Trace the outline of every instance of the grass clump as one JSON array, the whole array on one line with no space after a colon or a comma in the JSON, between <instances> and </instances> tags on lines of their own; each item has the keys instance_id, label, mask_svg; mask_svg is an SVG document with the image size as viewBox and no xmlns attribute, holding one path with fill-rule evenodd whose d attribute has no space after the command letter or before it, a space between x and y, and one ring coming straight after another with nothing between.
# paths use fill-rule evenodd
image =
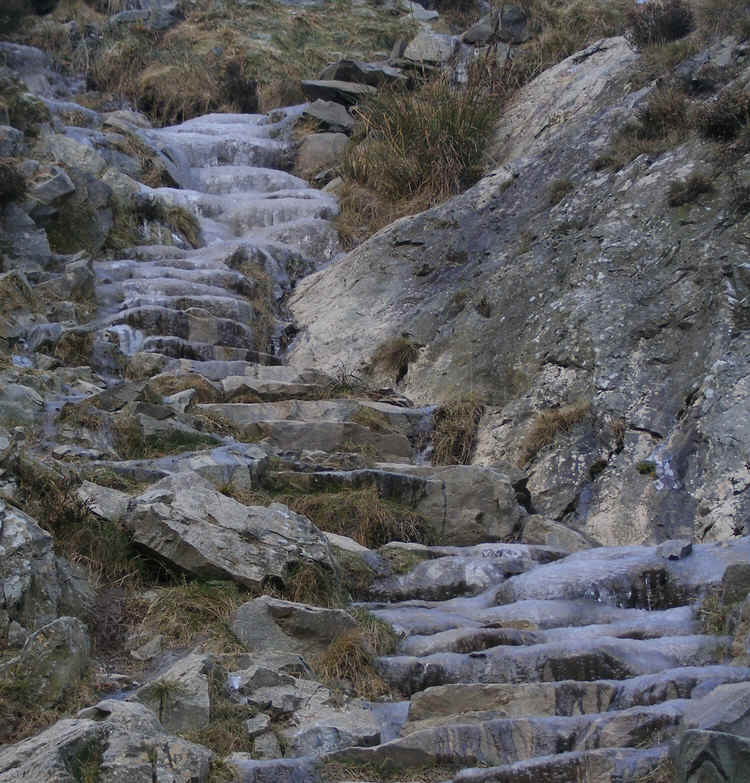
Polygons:
<instances>
[{"instance_id":1,"label":"grass clump","mask_svg":"<svg viewBox=\"0 0 750 783\"><path fill-rule=\"evenodd\" d=\"M145 434L137 416L124 415L114 421L112 427L114 446L121 459L128 460L145 459L199 449L217 444L216 437L198 432L173 429L155 433Z\"/></svg>"},{"instance_id":2,"label":"grass clump","mask_svg":"<svg viewBox=\"0 0 750 783\"><path fill-rule=\"evenodd\" d=\"M545 410L537 414L532 426L521 442L520 449L519 465L522 467L528 464L542 448L554 442L559 434L570 432L574 426L584 420L590 414L591 406L588 401L581 400L558 408Z\"/></svg>"},{"instance_id":3,"label":"grass clump","mask_svg":"<svg viewBox=\"0 0 750 783\"><path fill-rule=\"evenodd\" d=\"M290 571L285 581L283 592L283 596L286 600L320 606L338 607L348 603L348 597L345 593L343 586L334 573L316 563L308 561L296 564Z\"/></svg>"},{"instance_id":4,"label":"grass clump","mask_svg":"<svg viewBox=\"0 0 750 783\"><path fill-rule=\"evenodd\" d=\"M27 191L27 186L25 178L22 173L17 167L15 161L11 158L0 158L0 207L3 207L9 203L15 201L21 201L25 198Z\"/></svg>"},{"instance_id":5,"label":"grass clump","mask_svg":"<svg viewBox=\"0 0 750 783\"><path fill-rule=\"evenodd\" d=\"M312 668L325 684L350 689L360 697L373 699L389 693L389 686L376 672L373 665L375 654L364 634L358 628L341 634L333 640L326 650L313 660Z\"/></svg>"},{"instance_id":6,"label":"grass clump","mask_svg":"<svg viewBox=\"0 0 750 783\"><path fill-rule=\"evenodd\" d=\"M686 95L674 86L664 86L655 89L650 95L645 105L636 110L633 122L628 123L623 129L616 134L607 152L595 162L594 167L598 169L607 167L620 168L642 154L657 155L677 145L686 138L690 131L689 114L689 104Z\"/></svg>"},{"instance_id":7,"label":"grass clump","mask_svg":"<svg viewBox=\"0 0 750 783\"><path fill-rule=\"evenodd\" d=\"M483 153L498 113L498 104L481 80L473 79L463 88L455 87L446 76L439 75L410 93L399 87L381 88L378 93L355 110L359 124L344 159L343 171L348 187L342 191L342 223L369 221L370 233L396 217L427 208L472 185L481 176Z\"/></svg>"},{"instance_id":8,"label":"grass clump","mask_svg":"<svg viewBox=\"0 0 750 783\"><path fill-rule=\"evenodd\" d=\"M432 438L433 448L432 461L434 465L470 465L476 445L477 429L485 407L475 399L453 400L441 406L433 414L434 429Z\"/></svg>"},{"instance_id":9,"label":"grass clump","mask_svg":"<svg viewBox=\"0 0 750 783\"><path fill-rule=\"evenodd\" d=\"M380 498L375 487L368 487L363 489L318 493L295 496L283 496L275 499L286 504L295 511L308 517L321 530L348 536L369 548L376 548L392 541L432 543L433 535L425 519L414 511L397 503Z\"/></svg>"},{"instance_id":10,"label":"grass clump","mask_svg":"<svg viewBox=\"0 0 750 783\"><path fill-rule=\"evenodd\" d=\"M407 375L409 364L418 357L420 345L405 334L401 336L392 338L380 344L375 350L370 361L370 369L379 369L394 376L397 384Z\"/></svg>"},{"instance_id":11,"label":"grass clump","mask_svg":"<svg viewBox=\"0 0 750 783\"><path fill-rule=\"evenodd\" d=\"M229 627L229 617L242 603L251 597L233 582L212 581L206 582L184 580L180 584L152 589L144 596L134 599L140 618L140 630L147 634L161 633L171 646L190 646L201 640L215 652L237 652L240 648Z\"/></svg>"},{"instance_id":12,"label":"grass clump","mask_svg":"<svg viewBox=\"0 0 750 783\"><path fill-rule=\"evenodd\" d=\"M668 201L669 205L675 207L695 202L701 195L713 192L714 188L712 183L706 175L699 172L694 172L685 179L676 180L671 183L669 188Z\"/></svg>"},{"instance_id":13,"label":"grass clump","mask_svg":"<svg viewBox=\"0 0 750 783\"><path fill-rule=\"evenodd\" d=\"M220 757L225 757L234 752L252 753L253 743L243 723L254 714L254 709L245 704L239 704L230 700L227 694L225 673L220 667L214 666L209 675L209 692L210 704L209 721L207 725L185 735L188 740L208 747ZM215 777L221 769L212 767L213 780L234 781L234 776L230 773L228 777Z\"/></svg>"},{"instance_id":14,"label":"grass clump","mask_svg":"<svg viewBox=\"0 0 750 783\"><path fill-rule=\"evenodd\" d=\"M348 610L358 623L361 633L368 647L377 656L391 655L395 652L398 640L397 636L390 625L362 607L355 607Z\"/></svg>"},{"instance_id":15,"label":"grass clump","mask_svg":"<svg viewBox=\"0 0 750 783\"><path fill-rule=\"evenodd\" d=\"M717 98L702 105L696 113L695 120L697 128L701 135L710 140L721 142L728 142L734 140L742 130L747 128L750 123L750 92L740 87L731 87L722 91Z\"/></svg>"},{"instance_id":16,"label":"grass clump","mask_svg":"<svg viewBox=\"0 0 750 783\"><path fill-rule=\"evenodd\" d=\"M547 202L550 207L557 204L569 193L575 188L571 180L567 179L556 179L550 183L547 192Z\"/></svg>"},{"instance_id":17,"label":"grass clump","mask_svg":"<svg viewBox=\"0 0 750 783\"><path fill-rule=\"evenodd\" d=\"M664 44L687 36L695 27L695 19L692 9L682 0L664 0L664 2L646 2L631 9L627 16L630 27L629 38L632 43L639 48L654 45Z\"/></svg>"}]
</instances>

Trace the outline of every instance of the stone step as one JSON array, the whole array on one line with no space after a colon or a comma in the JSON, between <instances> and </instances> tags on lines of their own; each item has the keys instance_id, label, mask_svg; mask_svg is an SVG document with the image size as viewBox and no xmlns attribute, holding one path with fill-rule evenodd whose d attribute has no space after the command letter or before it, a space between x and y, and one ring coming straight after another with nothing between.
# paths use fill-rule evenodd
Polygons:
<instances>
[{"instance_id":1,"label":"stone step","mask_svg":"<svg viewBox=\"0 0 750 783\"><path fill-rule=\"evenodd\" d=\"M365 765L394 772L420 765L427 766L438 762L475 767L507 765L530 759L568 752L596 750L602 748L635 748L652 743L656 735L663 743L676 734L689 700L674 699L654 705L600 713L568 716L503 718L472 724L457 724L418 731L372 748L354 748L329 754L326 759L354 765Z\"/></svg>"},{"instance_id":2,"label":"stone step","mask_svg":"<svg viewBox=\"0 0 750 783\"><path fill-rule=\"evenodd\" d=\"M138 330L142 335L164 338L177 338L190 343L203 343L216 344L246 350L251 347L255 347L255 332L246 322L232 319L213 316L200 308L185 312L180 309L163 306L149 305L121 311L109 318L107 325L112 326L123 324Z\"/></svg>"},{"instance_id":3,"label":"stone step","mask_svg":"<svg viewBox=\"0 0 750 783\"><path fill-rule=\"evenodd\" d=\"M142 333L136 351L160 353L172 358L205 361L245 361L259 363L275 364L279 361L277 357L255 349L238 345L229 345L222 343L203 342L197 339L187 339L171 336L156 335L144 338Z\"/></svg>"},{"instance_id":4,"label":"stone step","mask_svg":"<svg viewBox=\"0 0 750 783\"><path fill-rule=\"evenodd\" d=\"M402 730L402 734L409 734L422 729L453 723L472 722L505 717L517 717L534 715L563 716L597 713L651 705L669 700L699 698L721 683L738 683L750 679L750 668L728 665L677 668L624 680L567 681L511 684L486 684L466 683L432 687L413 695L410 702L408 719Z\"/></svg>"},{"instance_id":5,"label":"stone step","mask_svg":"<svg viewBox=\"0 0 750 783\"><path fill-rule=\"evenodd\" d=\"M498 606L493 605L495 587L471 597L460 597L441 602L407 601L396 604L371 603L366 606L377 616L392 625L397 632L405 637L420 636L428 637L455 630L501 627L554 633L559 633L558 640L579 636L584 628L598 636L610 629L612 635L644 638L658 634L660 624L692 628L694 620L690 607L680 607L669 610L630 609L605 605L591 599L538 601L531 600Z\"/></svg>"},{"instance_id":6,"label":"stone step","mask_svg":"<svg viewBox=\"0 0 750 783\"><path fill-rule=\"evenodd\" d=\"M686 542L666 542L660 546L604 547L578 552L547 566L537 573L520 575L505 582L498 590L496 598L498 604L508 604L527 599L565 598L569 599L588 598L615 605L651 609L664 608L688 603L709 585L719 583L728 565L750 560L750 538L742 538L723 543L690 545Z\"/></svg>"},{"instance_id":7,"label":"stone step","mask_svg":"<svg viewBox=\"0 0 750 783\"><path fill-rule=\"evenodd\" d=\"M496 683L545 682L570 679L587 681L602 679L624 679L683 666L703 666L720 662L725 652L728 638L702 635L687 635L643 640L602 637L591 639L583 637L563 643L555 642L524 646L500 646L473 653L436 653L420 657L410 656L381 657L377 659L377 668L382 677L403 693L410 695L431 686L463 682Z\"/></svg>"},{"instance_id":8,"label":"stone step","mask_svg":"<svg viewBox=\"0 0 750 783\"><path fill-rule=\"evenodd\" d=\"M106 262L98 262L95 266L97 281L97 297L101 300L114 299L118 293L134 290L141 290L145 292L154 287L165 292L172 286L190 287L193 294L202 291L216 293L223 291L225 295L232 293L243 296L251 296L256 290L257 286L243 274L226 268L208 268L197 264L187 268L185 262L180 258L175 266L126 260Z\"/></svg>"},{"instance_id":9,"label":"stone step","mask_svg":"<svg viewBox=\"0 0 750 783\"><path fill-rule=\"evenodd\" d=\"M608 748L589 751L577 751L555 754L495 767L467 769L459 772L450 783L571 783L576 780L588 783L617 783L640 780L658 780L654 776L669 757L669 745L658 745L651 748Z\"/></svg>"},{"instance_id":10,"label":"stone step","mask_svg":"<svg viewBox=\"0 0 750 783\"><path fill-rule=\"evenodd\" d=\"M229 225L235 237L241 236L256 228L266 227L303 219L329 219L338 213L336 201L332 196L313 189L295 189L267 194L240 192L221 194L211 194L185 189L159 188L151 191L155 198L170 206L180 206L194 213L198 218L209 218Z\"/></svg>"}]
</instances>

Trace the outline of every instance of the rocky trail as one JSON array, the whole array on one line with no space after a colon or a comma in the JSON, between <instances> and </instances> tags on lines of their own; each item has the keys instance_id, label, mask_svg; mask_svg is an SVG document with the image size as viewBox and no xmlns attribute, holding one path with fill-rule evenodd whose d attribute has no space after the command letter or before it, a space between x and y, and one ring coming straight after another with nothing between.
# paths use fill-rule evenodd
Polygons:
<instances>
[{"instance_id":1,"label":"rocky trail","mask_svg":"<svg viewBox=\"0 0 750 783\"><path fill-rule=\"evenodd\" d=\"M0 783L42 780L119 783L385 781L588 783L738 781L749 766L750 669L744 666L750 610L750 536L706 544L680 538L653 545L583 547L580 534L545 543L523 543L542 522L530 506L524 473L508 464L431 465L435 405L415 405L397 390L369 385L343 367L339 375L295 360L296 326L285 302L299 280L327 268L340 249L330 220L337 212L336 198L289 173L300 106L266 115L208 115L162 129L139 127L128 113L89 117L83 127L65 125L65 104L50 100L60 155L104 156L106 128L124 124L158 159L174 185L136 189L143 222L157 224L177 208L184 219L167 244L142 244L107 258L54 256L28 224L26 247L37 237L40 258L0 275L6 302L11 362L2 368L0 527L1 628L9 643L0 674L28 672L38 700L54 703L90 664L91 640L82 621L96 611L94 592L79 571L54 553L52 537L16 506L29 473L61 484L75 476L75 496L87 514L127 532L134 546L185 579L240 586L255 595L223 617L240 647L231 653L180 647L150 632L127 641L128 652L144 666L136 677L105 668L99 702L18 743L0 748ZM340 511L340 532L325 532L287 503L288 498L347 495L391 507L398 526L358 529ZM346 646L366 623L392 628L391 650L367 650L365 665L380 694L359 690L348 676L362 647ZM197 738L224 710L242 715L243 748L222 759ZM355 601L292 601L284 590L305 567L319 585L331 577ZM339 645L341 675L324 679L318 662ZM53 169L45 183L66 184ZM197 248L185 239L193 225Z\"/></svg>"}]
</instances>

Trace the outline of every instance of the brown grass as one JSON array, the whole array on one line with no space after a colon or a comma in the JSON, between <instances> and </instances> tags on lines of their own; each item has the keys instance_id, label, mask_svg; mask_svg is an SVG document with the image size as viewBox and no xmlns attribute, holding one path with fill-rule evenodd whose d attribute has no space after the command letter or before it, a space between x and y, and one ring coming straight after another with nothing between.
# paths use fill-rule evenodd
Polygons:
<instances>
[{"instance_id":1,"label":"brown grass","mask_svg":"<svg viewBox=\"0 0 750 783\"><path fill-rule=\"evenodd\" d=\"M697 111L695 117L695 123L701 135L710 140L721 142L729 142L734 140L742 130L747 128L750 123L750 94L745 87L731 87L723 90L715 99L705 102Z\"/></svg>"},{"instance_id":2,"label":"brown grass","mask_svg":"<svg viewBox=\"0 0 750 783\"><path fill-rule=\"evenodd\" d=\"M637 47L642 47L662 44L682 38L689 34L695 28L695 20L693 12L689 5L681 0L663 0L663 2L649 2L636 6L629 11L627 16L630 27L629 34L630 41Z\"/></svg>"},{"instance_id":3,"label":"brown grass","mask_svg":"<svg viewBox=\"0 0 750 783\"><path fill-rule=\"evenodd\" d=\"M4 206L13 201L21 201L25 198L27 191L26 181L21 171L17 168L15 159L9 158L0 158L0 207Z\"/></svg>"},{"instance_id":4,"label":"brown grass","mask_svg":"<svg viewBox=\"0 0 750 783\"><path fill-rule=\"evenodd\" d=\"M216 581L208 582L184 581L178 585L151 589L146 597L134 597L133 602L134 609L140 619L138 629L146 635L162 634L170 646L191 646L200 642L205 648L217 653L231 653L243 650L229 628L229 617L240 605L255 596L243 590L236 583Z\"/></svg>"},{"instance_id":5,"label":"brown grass","mask_svg":"<svg viewBox=\"0 0 750 783\"><path fill-rule=\"evenodd\" d=\"M392 338L380 344L374 351L370 360L370 367L374 370L381 370L393 376L396 383L400 382L408 371L409 364L418 357L420 345L408 336L401 336Z\"/></svg>"},{"instance_id":6,"label":"brown grass","mask_svg":"<svg viewBox=\"0 0 750 783\"><path fill-rule=\"evenodd\" d=\"M714 188L712 183L708 176L699 172L694 172L684 179L674 181L670 184L668 198L669 205L675 207L695 202L701 195L713 192Z\"/></svg>"},{"instance_id":7,"label":"brown grass","mask_svg":"<svg viewBox=\"0 0 750 783\"><path fill-rule=\"evenodd\" d=\"M655 89L650 95L645 105L636 110L633 122L628 124L615 134L609 148L594 164L595 168L613 167L619 168L625 165L641 154L657 155L676 146L687 138L690 132L689 111L689 103L684 93L674 86L663 86Z\"/></svg>"},{"instance_id":8,"label":"brown grass","mask_svg":"<svg viewBox=\"0 0 750 783\"><path fill-rule=\"evenodd\" d=\"M363 698L373 699L387 694L390 689L383 679L378 675L373 666L374 653L367 640L360 630L354 630L343 633L333 640L327 649L312 661L312 667L316 674L325 684L335 687L343 687L347 690L351 689L354 693Z\"/></svg>"},{"instance_id":9,"label":"brown grass","mask_svg":"<svg viewBox=\"0 0 750 783\"><path fill-rule=\"evenodd\" d=\"M551 182L547 190L547 202L550 207L557 204L574 189L574 185L572 181L568 179L556 179Z\"/></svg>"},{"instance_id":10,"label":"brown grass","mask_svg":"<svg viewBox=\"0 0 750 783\"><path fill-rule=\"evenodd\" d=\"M475 399L452 400L440 406L433 415L434 428L432 440L433 446L433 454L432 461L434 465L469 465L474 454L478 426L485 407Z\"/></svg>"},{"instance_id":11,"label":"brown grass","mask_svg":"<svg viewBox=\"0 0 750 783\"><path fill-rule=\"evenodd\" d=\"M549 409L538 413L530 429L521 441L519 463L521 467L527 465L541 449L555 441L559 434L570 432L574 426L584 420L590 414L591 406L588 401L581 400L558 408Z\"/></svg>"}]
</instances>

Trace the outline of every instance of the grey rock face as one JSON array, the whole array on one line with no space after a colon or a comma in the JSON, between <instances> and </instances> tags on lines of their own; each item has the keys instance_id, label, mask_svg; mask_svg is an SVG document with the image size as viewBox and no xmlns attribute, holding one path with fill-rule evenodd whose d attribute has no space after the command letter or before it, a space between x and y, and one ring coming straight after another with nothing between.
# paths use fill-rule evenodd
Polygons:
<instances>
[{"instance_id":1,"label":"grey rock face","mask_svg":"<svg viewBox=\"0 0 750 783\"><path fill-rule=\"evenodd\" d=\"M0 750L0 782L15 783L32 779L41 783L75 783L78 779L71 770L71 760L90 761L100 759L98 774L102 783L124 783L130 781L149 783L156 777L176 783L208 783L210 763L214 755L206 748L165 733L153 713L141 704L110 700L106 700L80 712L77 718L62 720L35 737Z\"/></svg>"},{"instance_id":2,"label":"grey rock face","mask_svg":"<svg viewBox=\"0 0 750 783\"><path fill-rule=\"evenodd\" d=\"M132 531L134 540L192 574L206 578L229 578L249 586L259 586L269 577L285 581L290 566L306 561L315 562L329 568L333 567L327 541L309 520L280 504L273 504L268 508L256 506L248 507L220 493L196 473L184 472L167 477L136 498L123 522Z\"/></svg>"},{"instance_id":3,"label":"grey rock face","mask_svg":"<svg viewBox=\"0 0 750 783\"><path fill-rule=\"evenodd\" d=\"M300 85L308 101L320 100L331 101L348 106L358 103L362 98L375 93L376 89L368 85L355 82L332 80L303 80Z\"/></svg>"},{"instance_id":4,"label":"grey rock face","mask_svg":"<svg viewBox=\"0 0 750 783\"><path fill-rule=\"evenodd\" d=\"M353 130L354 124L354 119L342 105L333 101L315 100L306 108L304 114L306 116L316 120L328 130L334 132L342 132L349 133Z\"/></svg>"},{"instance_id":5,"label":"grey rock face","mask_svg":"<svg viewBox=\"0 0 750 783\"><path fill-rule=\"evenodd\" d=\"M654 159L639 158L620 172L593 171L593 162L609 142L610 134L648 95L629 95L624 89L635 54L623 39L610 39L568 58L526 86L501 118L491 149L492 167L472 189L437 208L393 224L331 266L305 279L291 299L291 309L301 329L289 362L332 370L339 362L354 369L368 364L377 345L407 330L425 348L410 366L399 389L422 404L469 387L490 402L480 426L475 462L489 466L511 461L524 467L531 509L591 541L607 545L657 542L672 538L727 538L748 515L748 471L736 444L747 440L747 408L745 334L712 262L717 255L744 256L739 244L722 230L718 205L700 211L700 227L686 229L679 216L664 205L670 181L688 169L704 147L683 146ZM586 417L528 458L520 450L542 413L578 401L591 405ZM485 290L490 318L469 307L445 320L455 292ZM533 206L552 180L574 181L574 190L554 207ZM744 274L735 263L730 274L735 291L740 291ZM364 304L378 297L380 317L371 319ZM684 265L693 270L678 282L673 270ZM677 247L669 263L660 263L665 247ZM638 472L641 461L653 465L652 472Z\"/></svg>"}]
</instances>

